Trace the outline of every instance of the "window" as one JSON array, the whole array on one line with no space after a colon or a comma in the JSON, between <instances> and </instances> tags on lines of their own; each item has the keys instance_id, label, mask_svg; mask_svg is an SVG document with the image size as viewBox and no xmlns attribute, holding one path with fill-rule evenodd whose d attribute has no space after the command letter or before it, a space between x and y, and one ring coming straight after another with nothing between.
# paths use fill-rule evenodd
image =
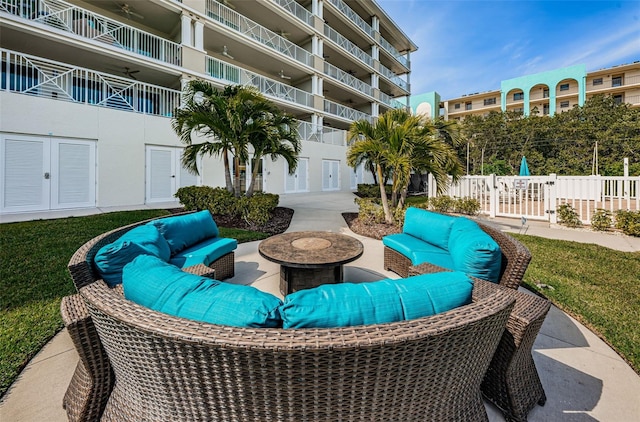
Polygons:
<instances>
[{"instance_id":1,"label":"window","mask_svg":"<svg viewBox=\"0 0 640 422\"><path fill-rule=\"evenodd\" d=\"M568 91L570 86L569 83L565 83L567 84L561 84L560 87L560 91Z\"/></svg>"},{"instance_id":2,"label":"window","mask_svg":"<svg viewBox=\"0 0 640 422\"><path fill-rule=\"evenodd\" d=\"M549 98L549 89L544 89L543 92L543 98Z\"/></svg>"},{"instance_id":3,"label":"window","mask_svg":"<svg viewBox=\"0 0 640 422\"><path fill-rule=\"evenodd\" d=\"M570 104L570 102L568 101L563 101L560 103L560 107L563 108L568 108Z\"/></svg>"},{"instance_id":4,"label":"window","mask_svg":"<svg viewBox=\"0 0 640 422\"><path fill-rule=\"evenodd\" d=\"M622 104L624 101L624 95L622 94L618 94L612 96L613 99L615 104Z\"/></svg>"},{"instance_id":5,"label":"window","mask_svg":"<svg viewBox=\"0 0 640 422\"><path fill-rule=\"evenodd\" d=\"M515 101L519 101L524 99L524 93L522 92L518 92L520 93L514 93L513 96L513 100Z\"/></svg>"},{"instance_id":6,"label":"window","mask_svg":"<svg viewBox=\"0 0 640 422\"><path fill-rule=\"evenodd\" d=\"M612 87L619 87L623 85L622 76L616 76L612 77Z\"/></svg>"},{"instance_id":7,"label":"window","mask_svg":"<svg viewBox=\"0 0 640 422\"><path fill-rule=\"evenodd\" d=\"M472 104L471 102L467 102L466 104L465 102L465 110L472 110Z\"/></svg>"},{"instance_id":8,"label":"window","mask_svg":"<svg viewBox=\"0 0 640 422\"><path fill-rule=\"evenodd\" d=\"M461 105L460 103L456 103L454 106L454 109L460 109Z\"/></svg>"},{"instance_id":9,"label":"window","mask_svg":"<svg viewBox=\"0 0 640 422\"><path fill-rule=\"evenodd\" d=\"M594 80L593 78L592 84L593 86L602 85L603 83L603 78L595 78Z\"/></svg>"},{"instance_id":10,"label":"window","mask_svg":"<svg viewBox=\"0 0 640 422\"><path fill-rule=\"evenodd\" d=\"M486 106L491 105L495 105L496 103L496 98L494 97L492 98L484 99L484 105Z\"/></svg>"},{"instance_id":11,"label":"window","mask_svg":"<svg viewBox=\"0 0 640 422\"><path fill-rule=\"evenodd\" d=\"M543 115L549 115L550 109L550 108L549 104L544 104L543 107Z\"/></svg>"}]
</instances>

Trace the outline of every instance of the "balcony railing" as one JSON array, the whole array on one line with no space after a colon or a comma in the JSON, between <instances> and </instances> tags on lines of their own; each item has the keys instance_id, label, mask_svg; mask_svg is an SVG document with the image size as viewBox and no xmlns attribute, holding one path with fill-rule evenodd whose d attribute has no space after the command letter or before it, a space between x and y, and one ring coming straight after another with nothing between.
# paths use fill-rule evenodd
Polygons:
<instances>
[{"instance_id":1,"label":"balcony railing","mask_svg":"<svg viewBox=\"0 0 640 422\"><path fill-rule=\"evenodd\" d=\"M380 44L382 48L386 51L400 63L405 67L409 69L409 59L396 50L387 40L380 36Z\"/></svg>"},{"instance_id":2,"label":"balcony railing","mask_svg":"<svg viewBox=\"0 0 640 422\"><path fill-rule=\"evenodd\" d=\"M403 103L390 97L390 96L382 92L379 93L381 102L391 107L396 109L399 108L406 108L406 105Z\"/></svg>"},{"instance_id":3,"label":"balcony railing","mask_svg":"<svg viewBox=\"0 0 640 422\"><path fill-rule=\"evenodd\" d=\"M372 95L372 87L368 84L364 82L352 75L333 65L329 63L325 62L324 65L324 73L332 78L337 80L366 94L370 96Z\"/></svg>"},{"instance_id":4,"label":"balcony railing","mask_svg":"<svg viewBox=\"0 0 640 422\"><path fill-rule=\"evenodd\" d=\"M180 105L180 91L173 90L143 83L137 81L24 54L0 48L2 72L1 89L12 92L69 102L77 103L160 116L170 117L175 109Z\"/></svg>"},{"instance_id":5,"label":"balcony railing","mask_svg":"<svg viewBox=\"0 0 640 422\"><path fill-rule=\"evenodd\" d=\"M220 79L233 84L250 85L255 87L266 96L292 102L301 105L309 107L313 107L313 95L305 91L249 71L211 57L206 57L206 73L215 78Z\"/></svg>"},{"instance_id":6,"label":"balcony railing","mask_svg":"<svg viewBox=\"0 0 640 422\"><path fill-rule=\"evenodd\" d=\"M405 81L396 75L390 70L381 64L380 65L380 73L384 76L394 84L398 86L404 90L407 91L409 90L409 84Z\"/></svg>"},{"instance_id":7,"label":"balcony railing","mask_svg":"<svg viewBox=\"0 0 640 422\"><path fill-rule=\"evenodd\" d=\"M346 38L329 26L325 24L324 27L324 35L327 37L343 49L351 54L360 60L364 63L371 67L373 66L373 61L372 57Z\"/></svg>"},{"instance_id":8,"label":"balcony railing","mask_svg":"<svg viewBox=\"0 0 640 422\"><path fill-rule=\"evenodd\" d=\"M214 0L207 0L206 5L206 13L212 19L238 32L247 36L265 46L271 49L294 59L297 61L306 65L311 65L311 54L306 50L287 40L283 37L247 18L229 8Z\"/></svg>"},{"instance_id":9,"label":"balcony railing","mask_svg":"<svg viewBox=\"0 0 640 422\"><path fill-rule=\"evenodd\" d=\"M346 119L353 121L360 120L366 120L372 123L372 116L368 114L325 99L324 102L324 111L333 115Z\"/></svg>"},{"instance_id":10,"label":"balcony railing","mask_svg":"<svg viewBox=\"0 0 640 422\"><path fill-rule=\"evenodd\" d=\"M334 6L354 23L372 38L374 38L374 33L373 28L342 0L328 0Z\"/></svg>"},{"instance_id":11,"label":"balcony railing","mask_svg":"<svg viewBox=\"0 0 640 422\"><path fill-rule=\"evenodd\" d=\"M0 10L19 16L28 20L110 45L125 50L171 64L180 65L181 55L181 46L175 43L89 11L59 0L0 0Z\"/></svg>"},{"instance_id":12,"label":"balcony railing","mask_svg":"<svg viewBox=\"0 0 640 422\"><path fill-rule=\"evenodd\" d=\"M328 127L321 127L317 125L313 125L311 122L299 121L298 130L301 139L304 140L328 144L346 146L346 131Z\"/></svg>"},{"instance_id":13,"label":"balcony railing","mask_svg":"<svg viewBox=\"0 0 640 422\"><path fill-rule=\"evenodd\" d=\"M275 3L279 5L290 13L309 25L313 26L313 14L298 3L294 0L271 0Z\"/></svg>"}]
</instances>

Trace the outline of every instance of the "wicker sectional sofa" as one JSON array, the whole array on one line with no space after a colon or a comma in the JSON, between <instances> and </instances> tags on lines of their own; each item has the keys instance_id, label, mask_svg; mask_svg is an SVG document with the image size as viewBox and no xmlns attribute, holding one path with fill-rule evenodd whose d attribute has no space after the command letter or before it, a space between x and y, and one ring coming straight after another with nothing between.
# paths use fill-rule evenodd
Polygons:
<instances>
[{"instance_id":1,"label":"wicker sectional sofa","mask_svg":"<svg viewBox=\"0 0 640 422\"><path fill-rule=\"evenodd\" d=\"M527 248L514 238L485 222L435 213L425 210L413 208L409 208L405 216L404 232L399 235L391 235L383 238L384 247L384 268L392 271L405 278L410 274L412 266L421 265L421 272L436 272L458 270L465 272L465 268L455 268L456 264L464 267L466 263L455 262L449 257L451 253L448 249L451 245L451 232L455 230L455 225L462 223L457 240L466 240L466 245L474 246L472 242L465 238L469 228L475 226L491 238L499 247L500 263L496 279L492 280L503 286L516 289L520 286L525 272L531 259L531 254ZM487 258L493 256L493 251L486 248L484 240L480 240L477 247L477 254L484 254ZM417 244L418 249L424 247L426 252L418 251L412 255L412 248ZM483 279L481 270L475 276ZM435 262L429 261L429 253L433 257ZM404 248L396 246L403 243L407 244ZM474 255L470 252L466 258Z\"/></svg>"},{"instance_id":2,"label":"wicker sectional sofa","mask_svg":"<svg viewBox=\"0 0 640 422\"><path fill-rule=\"evenodd\" d=\"M523 421L532 406L529 382L524 387L511 380L530 355L531 346L549 306L546 300L480 280L474 280L472 303L437 315L393 323L322 329L242 328L191 321L151 310L125 299L121 285L110 288L95 271L92 260L98 250L137 225L131 225L94 238L81 247L71 260L69 268L80 294L64 297L61 306L63 319L80 357L78 365L63 401L69 420L93 421L158 420L300 421L309 420L487 420L480 391L499 405L510 419ZM196 274L206 274L208 267L201 265L189 269ZM505 397L502 402L488 395L493 391ZM511 389L506 382L517 387L515 402ZM510 363L514 354L520 364ZM541 398L536 391L533 405Z\"/></svg>"}]
</instances>

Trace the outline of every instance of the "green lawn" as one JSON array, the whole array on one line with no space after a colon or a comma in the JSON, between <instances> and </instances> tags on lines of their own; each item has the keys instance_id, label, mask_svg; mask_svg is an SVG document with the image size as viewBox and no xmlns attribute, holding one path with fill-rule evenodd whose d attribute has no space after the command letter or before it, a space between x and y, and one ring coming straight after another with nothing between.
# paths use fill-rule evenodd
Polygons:
<instances>
[{"instance_id":1,"label":"green lawn","mask_svg":"<svg viewBox=\"0 0 640 422\"><path fill-rule=\"evenodd\" d=\"M4 394L22 368L63 326L59 311L61 297L76 292L67 270L67 265L74 252L86 241L106 231L139 221L168 214L164 209L139 211L119 212L83 217L4 224L0 226L0 397ZM267 234L235 229L219 228L222 236L236 238L240 243L266 238Z\"/></svg>"},{"instance_id":2,"label":"green lawn","mask_svg":"<svg viewBox=\"0 0 640 422\"><path fill-rule=\"evenodd\" d=\"M77 248L92 237L111 229L138 221L167 214L162 210L111 213L85 217L6 224L0 225L0 364L0 396L4 394L22 368L62 326L59 310L60 298L76 292L66 268L70 258ZM525 277L525 283L530 289L540 291L558 306L578 319L606 340L640 373L640 265L640 253L624 253L598 246L522 235L514 235L531 250L533 258ZM221 236L236 238L240 242L267 238L268 234L221 228ZM552 286L554 290L537 288L537 283Z\"/></svg>"}]
</instances>

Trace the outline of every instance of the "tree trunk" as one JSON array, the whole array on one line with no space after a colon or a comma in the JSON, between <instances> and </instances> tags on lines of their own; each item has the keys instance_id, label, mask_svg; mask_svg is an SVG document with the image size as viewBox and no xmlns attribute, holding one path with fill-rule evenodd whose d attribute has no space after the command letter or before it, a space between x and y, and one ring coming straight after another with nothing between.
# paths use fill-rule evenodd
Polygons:
<instances>
[{"instance_id":1,"label":"tree trunk","mask_svg":"<svg viewBox=\"0 0 640 422\"><path fill-rule=\"evenodd\" d=\"M235 197L239 197L241 195L240 186L240 168L239 170L240 161L239 159L236 155L234 158L234 193Z\"/></svg>"},{"instance_id":2,"label":"tree trunk","mask_svg":"<svg viewBox=\"0 0 640 422\"><path fill-rule=\"evenodd\" d=\"M254 160L256 164L253 166L252 171L250 184L246 192L246 196L249 197L253 196L254 191L255 181L257 177L258 170L260 166L258 164L261 159L262 158L258 156L254 156Z\"/></svg>"},{"instance_id":3,"label":"tree trunk","mask_svg":"<svg viewBox=\"0 0 640 422\"><path fill-rule=\"evenodd\" d=\"M406 199L408 192L408 188L406 187L402 189L400 199L397 207L398 209L402 209L405 205Z\"/></svg>"},{"instance_id":4,"label":"tree trunk","mask_svg":"<svg viewBox=\"0 0 640 422\"><path fill-rule=\"evenodd\" d=\"M233 186L230 171L230 166L228 156L228 150L225 148L222 152L223 161L224 165L225 177L226 190L230 192L233 192Z\"/></svg>"},{"instance_id":5,"label":"tree trunk","mask_svg":"<svg viewBox=\"0 0 640 422\"><path fill-rule=\"evenodd\" d=\"M383 183L383 177L381 167L377 164L377 169L379 185L381 194L381 199L384 212L385 216L385 220L387 224L393 224L393 219L392 215L390 211L388 200L386 194L385 186Z\"/></svg>"}]
</instances>

